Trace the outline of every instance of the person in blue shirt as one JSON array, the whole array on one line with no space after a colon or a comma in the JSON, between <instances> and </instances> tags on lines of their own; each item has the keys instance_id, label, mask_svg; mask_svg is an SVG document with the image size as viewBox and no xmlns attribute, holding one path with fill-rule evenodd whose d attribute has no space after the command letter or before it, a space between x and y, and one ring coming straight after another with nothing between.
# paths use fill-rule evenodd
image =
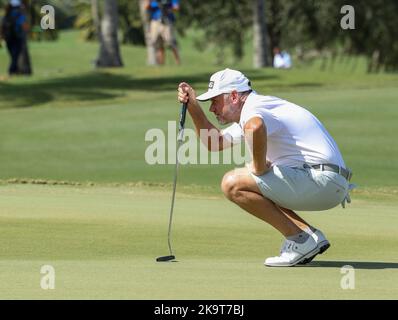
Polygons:
<instances>
[{"instance_id":1,"label":"person in blue shirt","mask_svg":"<svg viewBox=\"0 0 398 320\"><path fill-rule=\"evenodd\" d=\"M23 46L26 39L26 35L29 28L27 21L27 18L23 10L21 0L11 0L6 8L6 13L1 25L1 34L4 39L6 43L9 54L11 59L9 69L8 71L10 75L18 74L18 60L23 51Z\"/></svg>"},{"instance_id":2,"label":"person in blue shirt","mask_svg":"<svg viewBox=\"0 0 398 320\"><path fill-rule=\"evenodd\" d=\"M180 58L177 45L174 24L176 19L174 13L179 10L179 0L159 0L157 1L147 1L146 8L150 16L150 29L151 45L155 46L157 63L161 65L165 63L165 46L171 48L176 64L180 64Z\"/></svg>"}]
</instances>

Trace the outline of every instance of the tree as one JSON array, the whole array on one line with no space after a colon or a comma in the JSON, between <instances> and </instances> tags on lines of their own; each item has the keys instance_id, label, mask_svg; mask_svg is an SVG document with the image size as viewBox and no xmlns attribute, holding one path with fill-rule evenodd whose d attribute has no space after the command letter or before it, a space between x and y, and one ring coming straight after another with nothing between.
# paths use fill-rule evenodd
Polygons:
<instances>
[{"instance_id":1,"label":"tree","mask_svg":"<svg viewBox=\"0 0 398 320\"><path fill-rule=\"evenodd\" d=\"M265 17L265 6L264 0L253 0L253 49L253 66L256 68L261 68L270 65L267 51L267 41L266 39L267 35Z\"/></svg>"},{"instance_id":2,"label":"tree","mask_svg":"<svg viewBox=\"0 0 398 320\"><path fill-rule=\"evenodd\" d=\"M119 28L123 33L122 44L129 44L141 46L145 46L145 39L140 9L139 0L118 0L119 7L119 15L120 19Z\"/></svg>"},{"instance_id":3,"label":"tree","mask_svg":"<svg viewBox=\"0 0 398 320\"><path fill-rule=\"evenodd\" d=\"M181 10L177 17L176 28L179 34L183 36L185 31L190 28L201 30L195 34L194 44L200 51L210 46L214 51L215 63L225 64L226 51L230 49L236 61L244 56L244 46L252 33L257 58L266 53L270 63L273 55L272 50L276 46L288 50L297 49L302 59L306 57L322 57L325 65L330 56L332 60L340 53L351 55L365 55L368 59L368 68L370 72L376 72L380 70L393 71L398 69L398 43L396 39L396 30L398 30L398 0L375 0L369 1L353 0L349 3L355 8L355 30L343 30L340 25L341 14L340 10L346 4L345 0L318 1L314 0L243 0L239 1L221 0L190 0L181 2ZM118 0L121 17L121 29L124 34L124 39L129 38L126 42L136 44L132 38L140 39L136 32L130 40L129 34L133 34L131 25L134 24L135 32L141 28L145 31L145 39L149 64L154 63L153 52L149 39L149 28L147 24L147 14L144 7L144 0ZM82 19L86 24L81 24L85 30L94 30L92 21ZM77 15L87 17L87 13L79 10ZM259 27L265 22L266 30ZM260 5L260 9L255 9L256 5ZM141 21L136 16L140 13ZM256 66L264 63L256 62ZM267 49L263 50L264 45Z\"/></svg>"},{"instance_id":4,"label":"tree","mask_svg":"<svg viewBox=\"0 0 398 320\"><path fill-rule=\"evenodd\" d=\"M119 67L123 66L122 60L120 54L118 39L118 5L117 0L104 0L104 12L101 23L101 30L99 38L100 44L99 56L96 62L96 67Z\"/></svg>"},{"instance_id":5,"label":"tree","mask_svg":"<svg viewBox=\"0 0 398 320\"><path fill-rule=\"evenodd\" d=\"M145 41L139 6L139 0L118 0L118 5L119 19L118 23L119 31L122 32L121 42L124 44L140 45L145 46ZM92 0L88 2L81 0L78 2L74 2L71 6L76 14L73 20L74 27L81 30L82 37L86 40L98 40L101 28L100 20L102 8L99 4L102 4L103 0Z\"/></svg>"},{"instance_id":6,"label":"tree","mask_svg":"<svg viewBox=\"0 0 398 320\"><path fill-rule=\"evenodd\" d=\"M352 4L355 9L355 29L342 31L340 36L345 42L346 48L355 54L363 54L367 56L368 60L368 72L378 72L384 69L386 71L394 71L398 70L398 47L396 33L398 29L398 2L395 0L374 0L370 2L365 2L357 1Z\"/></svg>"},{"instance_id":7,"label":"tree","mask_svg":"<svg viewBox=\"0 0 398 320\"><path fill-rule=\"evenodd\" d=\"M101 32L100 15L99 11L98 0L91 0L91 10L92 20L95 32L95 34L98 40L101 36Z\"/></svg>"},{"instance_id":8,"label":"tree","mask_svg":"<svg viewBox=\"0 0 398 320\"><path fill-rule=\"evenodd\" d=\"M244 54L244 46L247 32L252 26L252 11L251 0L236 1L224 0L212 1L214 0L191 0L183 3L180 14L177 20L177 30L186 30L190 25L204 31L204 37L195 43L199 50L214 45L216 50L216 61L219 65L224 62L225 54L225 49L231 49L235 60L240 60Z\"/></svg>"}]
</instances>

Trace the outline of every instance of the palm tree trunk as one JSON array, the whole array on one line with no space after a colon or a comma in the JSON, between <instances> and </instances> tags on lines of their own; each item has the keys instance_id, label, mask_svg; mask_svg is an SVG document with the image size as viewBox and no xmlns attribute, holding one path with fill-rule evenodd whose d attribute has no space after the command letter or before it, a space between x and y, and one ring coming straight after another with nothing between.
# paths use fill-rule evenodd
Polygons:
<instances>
[{"instance_id":1,"label":"palm tree trunk","mask_svg":"<svg viewBox=\"0 0 398 320\"><path fill-rule=\"evenodd\" d=\"M99 56L96 63L97 67L119 67L123 66L122 60L120 54L118 38L118 5L117 0L104 0L104 13L101 24L101 30L99 39L100 43L100 47Z\"/></svg>"},{"instance_id":2,"label":"palm tree trunk","mask_svg":"<svg viewBox=\"0 0 398 320\"><path fill-rule=\"evenodd\" d=\"M145 42L147 50L147 64L150 65L155 65L157 64L156 60L155 49L152 43L150 33L150 21L146 8L146 0L139 0L140 13L141 19L143 25L145 40Z\"/></svg>"},{"instance_id":3,"label":"palm tree trunk","mask_svg":"<svg viewBox=\"0 0 398 320\"><path fill-rule=\"evenodd\" d=\"M254 45L253 66L256 68L261 68L269 65L268 57L267 52L267 44L266 33L267 35L265 16L265 0L252 0L253 10L253 47Z\"/></svg>"},{"instance_id":4,"label":"palm tree trunk","mask_svg":"<svg viewBox=\"0 0 398 320\"><path fill-rule=\"evenodd\" d=\"M91 0L92 17L95 30L95 36L96 36L98 40L101 36L101 31L100 18L99 11L98 0Z\"/></svg>"}]
</instances>

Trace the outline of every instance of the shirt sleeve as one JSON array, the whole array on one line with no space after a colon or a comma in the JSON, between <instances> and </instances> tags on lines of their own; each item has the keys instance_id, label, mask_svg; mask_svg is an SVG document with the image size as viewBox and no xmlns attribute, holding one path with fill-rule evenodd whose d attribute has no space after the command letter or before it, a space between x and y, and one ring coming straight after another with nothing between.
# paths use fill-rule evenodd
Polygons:
<instances>
[{"instance_id":1,"label":"shirt sleeve","mask_svg":"<svg viewBox=\"0 0 398 320\"><path fill-rule=\"evenodd\" d=\"M243 139L244 138L242 129L238 123L235 123L230 126L222 130L221 131L222 136L230 143L232 144L236 144L240 143Z\"/></svg>"},{"instance_id":2,"label":"shirt sleeve","mask_svg":"<svg viewBox=\"0 0 398 320\"><path fill-rule=\"evenodd\" d=\"M245 124L252 118L254 117L258 117L262 119L267 129L267 136L271 135L280 129L280 123L271 112L268 111L263 108L257 107L259 108L253 107L244 111L241 115L241 119L240 124L241 128L244 128Z\"/></svg>"}]
</instances>

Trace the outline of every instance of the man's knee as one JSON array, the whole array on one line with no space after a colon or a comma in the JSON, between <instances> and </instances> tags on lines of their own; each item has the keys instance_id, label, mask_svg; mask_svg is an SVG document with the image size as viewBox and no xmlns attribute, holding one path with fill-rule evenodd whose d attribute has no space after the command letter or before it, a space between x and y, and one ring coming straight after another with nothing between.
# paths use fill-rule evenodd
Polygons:
<instances>
[{"instance_id":1,"label":"man's knee","mask_svg":"<svg viewBox=\"0 0 398 320\"><path fill-rule=\"evenodd\" d=\"M230 200L234 202L238 202L245 196L245 192L250 192L258 194L265 198L266 198L261 192L258 187L256 183L251 176L247 174L245 170L232 170L234 171L227 172L224 176L221 183L221 188L225 196Z\"/></svg>"},{"instance_id":2,"label":"man's knee","mask_svg":"<svg viewBox=\"0 0 398 320\"><path fill-rule=\"evenodd\" d=\"M229 200L233 201L238 197L240 189L239 188L239 180L237 176L232 172L227 172L224 176L221 183L221 188L224 194Z\"/></svg>"}]
</instances>

